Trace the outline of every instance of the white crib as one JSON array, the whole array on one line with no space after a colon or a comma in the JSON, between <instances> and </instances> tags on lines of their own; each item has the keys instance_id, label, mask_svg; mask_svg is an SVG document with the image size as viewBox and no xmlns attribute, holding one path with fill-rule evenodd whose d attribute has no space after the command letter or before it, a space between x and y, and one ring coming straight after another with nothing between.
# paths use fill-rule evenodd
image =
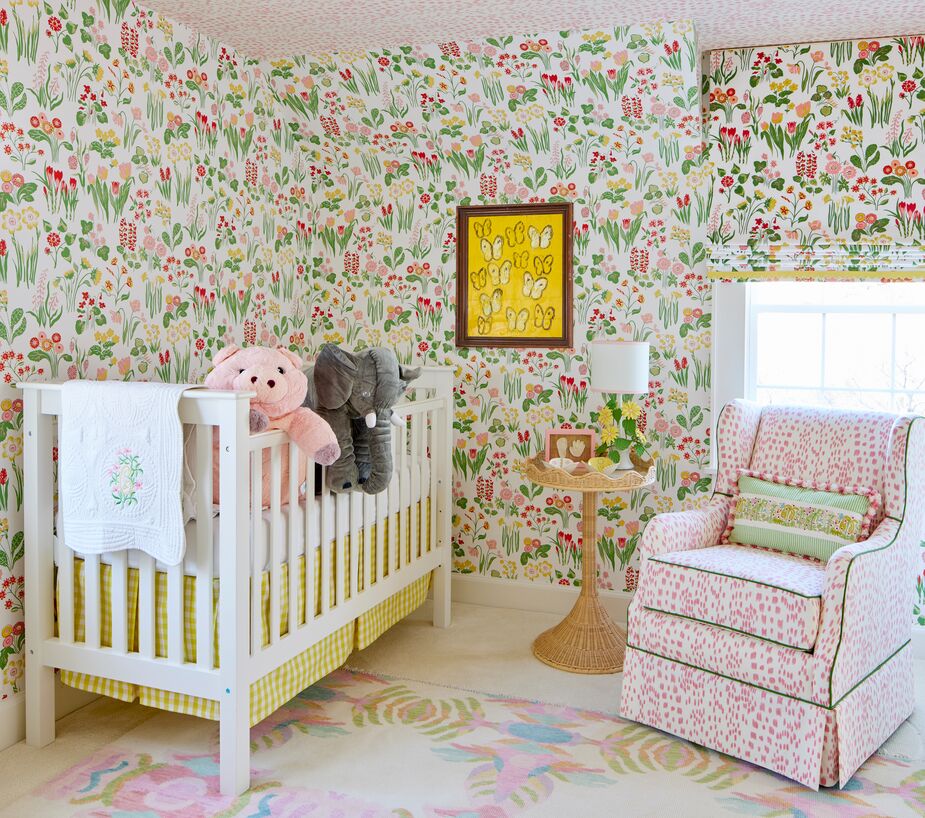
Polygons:
<instances>
[{"instance_id":1,"label":"white crib","mask_svg":"<svg viewBox=\"0 0 925 818\"><path fill-rule=\"evenodd\" d=\"M191 467L195 478L197 509L212 508L213 429L218 429L221 478L217 514L200 513L187 526L187 553L183 564L165 568L141 552L117 552L107 557L111 602L104 616L111 627L110 648L101 644L100 556L83 556L82 641L75 639L74 558L55 560L56 417L61 409L61 387L55 384L23 384L25 417L26 673L27 744L41 747L55 740L54 668L218 702L221 793L236 795L249 788L251 685L433 571L434 626L450 625L451 452L453 413L453 371L446 367L425 367L399 411L407 423L393 432L395 475L387 490L378 495L330 495L323 481L316 501L314 464L308 461L306 485L300 488L297 458L306 459L283 431L248 434L249 394L192 389L180 401L180 419L193 428ZM214 580L218 580L218 655L214 655L213 617L198 614L194 627L195 662L185 661L184 583L194 581L196 611L213 611ZM157 574L166 573L166 650L155 651L155 586ZM267 449L270 471L269 509L262 506L263 456ZM137 578L137 613L129 622L129 571ZM282 485L283 448L290 450L288 489ZM397 515L400 526L373 523ZM269 575L269 621L264 600ZM288 612L281 635L281 615L288 602ZM304 585L301 572L288 567L304 563ZM324 546L328 531L333 539L331 550ZM217 556L212 553L217 521ZM133 648L129 630L138 635ZM314 531L322 547L314 547Z\"/></svg>"}]
</instances>

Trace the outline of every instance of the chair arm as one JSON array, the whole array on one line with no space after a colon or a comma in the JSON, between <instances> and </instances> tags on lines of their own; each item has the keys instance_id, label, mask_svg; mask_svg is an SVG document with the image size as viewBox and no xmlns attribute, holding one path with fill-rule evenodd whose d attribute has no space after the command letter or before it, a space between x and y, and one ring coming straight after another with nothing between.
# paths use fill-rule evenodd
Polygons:
<instances>
[{"instance_id":1,"label":"chair arm","mask_svg":"<svg viewBox=\"0 0 925 818\"><path fill-rule=\"evenodd\" d=\"M640 542L640 553L643 558L652 557L675 551L692 550L714 545L719 541L727 523L730 498L720 495L714 495L709 504L703 508L657 515L648 522Z\"/></svg>"},{"instance_id":2,"label":"chair arm","mask_svg":"<svg viewBox=\"0 0 925 818\"><path fill-rule=\"evenodd\" d=\"M843 546L834 553L827 563L822 605L822 616L815 651L820 673L817 679L816 699L832 706L911 638L912 555L917 539L911 523L886 518L867 540Z\"/></svg>"}]
</instances>

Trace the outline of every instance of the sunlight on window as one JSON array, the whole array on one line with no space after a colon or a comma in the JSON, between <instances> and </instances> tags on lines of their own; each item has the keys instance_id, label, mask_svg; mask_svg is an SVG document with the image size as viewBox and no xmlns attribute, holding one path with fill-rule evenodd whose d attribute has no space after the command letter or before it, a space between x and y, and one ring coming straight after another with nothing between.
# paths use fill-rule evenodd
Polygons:
<instances>
[{"instance_id":1,"label":"sunlight on window","mask_svg":"<svg viewBox=\"0 0 925 818\"><path fill-rule=\"evenodd\" d=\"M747 391L750 398L766 403L794 403L886 411L925 412L925 283L833 282L763 282L749 285L749 349Z\"/></svg>"}]
</instances>

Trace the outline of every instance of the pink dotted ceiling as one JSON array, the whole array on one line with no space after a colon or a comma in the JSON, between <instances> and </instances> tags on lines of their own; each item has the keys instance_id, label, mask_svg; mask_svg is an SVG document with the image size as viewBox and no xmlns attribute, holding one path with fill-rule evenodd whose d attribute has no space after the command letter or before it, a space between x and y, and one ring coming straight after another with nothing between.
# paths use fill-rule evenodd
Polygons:
<instances>
[{"instance_id":1,"label":"pink dotted ceiling","mask_svg":"<svg viewBox=\"0 0 925 818\"><path fill-rule=\"evenodd\" d=\"M523 34L569 29L588 29L662 20L694 19L702 49L925 33L925 0L731 0L145 0L147 5L253 57L276 57L334 51L374 49L405 44L425 44L449 40L468 40L504 34Z\"/></svg>"}]
</instances>

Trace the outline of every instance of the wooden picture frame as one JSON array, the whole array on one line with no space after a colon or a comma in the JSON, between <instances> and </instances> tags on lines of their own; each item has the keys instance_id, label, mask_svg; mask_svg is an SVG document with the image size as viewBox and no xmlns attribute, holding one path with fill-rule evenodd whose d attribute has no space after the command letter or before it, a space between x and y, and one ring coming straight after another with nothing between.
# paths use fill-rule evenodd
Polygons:
<instances>
[{"instance_id":1,"label":"wooden picture frame","mask_svg":"<svg viewBox=\"0 0 925 818\"><path fill-rule=\"evenodd\" d=\"M555 458L564 457L576 462L586 463L595 456L596 440L594 429L555 428L546 430L545 445L545 460L548 462ZM573 447L573 442L583 439L584 446L580 451L576 452ZM559 450L561 441L565 442L565 455ZM570 442L569 438L575 439Z\"/></svg>"},{"instance_id":2,"label":"wooden picture frame","mask_svg":"<svg viewBox=\"0 0 925 818\"><path fill-rule=\"evenodd\" d=\"M567 203L534 203L510 205L464 206L457 207L456 345L460 347L527 347L571 348L573 343L573 205Z\"/></svg>"}]
</instances>

